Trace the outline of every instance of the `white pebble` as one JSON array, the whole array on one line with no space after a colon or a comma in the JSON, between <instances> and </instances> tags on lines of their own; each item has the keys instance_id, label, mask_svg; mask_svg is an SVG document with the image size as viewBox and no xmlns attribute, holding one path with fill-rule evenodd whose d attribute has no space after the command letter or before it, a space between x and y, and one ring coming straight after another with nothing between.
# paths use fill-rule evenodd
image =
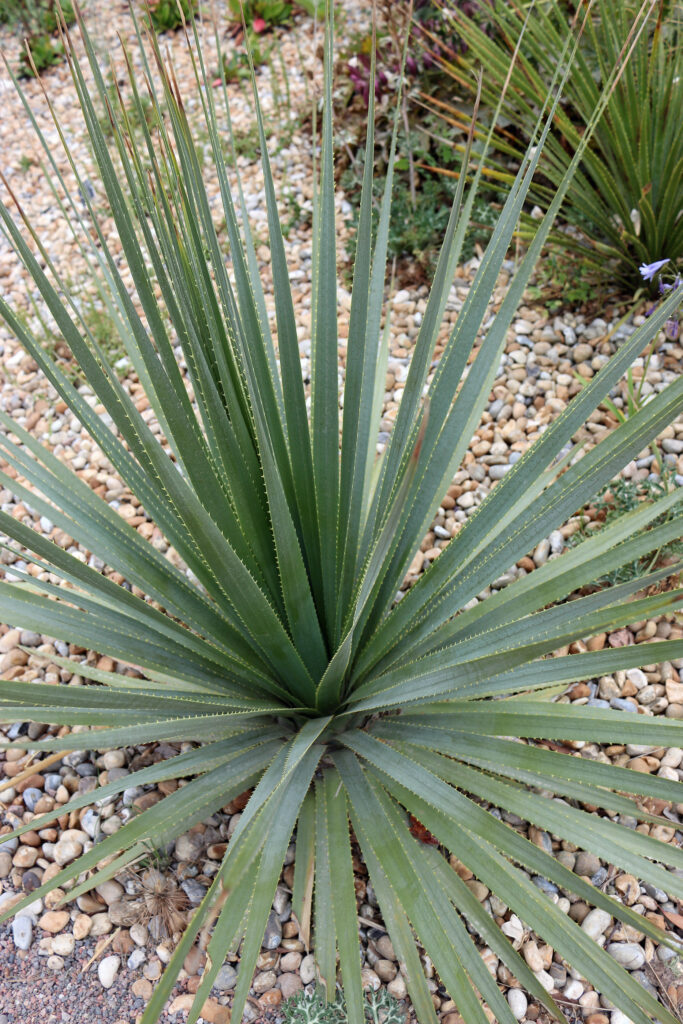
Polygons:
<instances>
[{"instance_id":1,"label":"white pebble","mask_svg":"<svg viewBox=\"0 0 683 1024\"><path fill-rule=\"evenodd\" d=\"M98 965L98 977L101 984L105 989L109 989L113 984L121 962L121 958L117 955L111 955L104 958Z\"/></svg>"},{"instance_id":2,"label":"white pebble","mask_svg":"<svg viewBox=\"0 0 683 1024\"><path fill-rule=\"evenodd\" d=\"M526 1014L528 1003L527 999L523 991L518 988L511 988L507 994L507 999L514 1017L518 1020L522 1020Z\"/></svg>"},{"instance_id":3,"label":"white pebble","mask_svg":"<svg viewBox=\"0 0 683 1024\"><path fill-rule=\"evenodd\" d=\"M588 913L582 922L581 927L591 938L596 939L603 934L613 918L607 912L596 907Z\"/></svg>"}]
</instances>

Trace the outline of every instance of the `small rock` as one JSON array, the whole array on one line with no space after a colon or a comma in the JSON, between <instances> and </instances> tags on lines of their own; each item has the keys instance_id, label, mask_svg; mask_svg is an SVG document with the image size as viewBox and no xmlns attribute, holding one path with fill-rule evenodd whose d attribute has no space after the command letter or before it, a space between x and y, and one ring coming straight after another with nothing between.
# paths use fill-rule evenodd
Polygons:
<instances>
[{"instance_id":1,"label":"small rock","mask_svg":"<svg viewBox=\"0 0 683 1024\"><path fill-rule=\"evenodd\" d=\"M29 811L34 812L37 803L43 796L42 790L34 787L27 787L22 794L22 798L25 806Z\"/></svg>"},{"instance_id":2,"label":"small rock","mask_svg":"<svg viewBox=\"0 0 683 1024\"><path fill-rule=\"evenodd\" d=\"M382 982L389 982L396 976L397 970L396 964L389 960L381 959L374 964L374 969Z\"/></svg>"},{"instance_id":3,"label":"small rock","mask_svg":"<svg viewBox=\"0 0 683 1024\"><path fill-rule=\"evenodd\" d=\"M234 989L237 981L237 972L231 964L225 964L219 969L214 982L214 987L219 991L225 991Z\"/></svg>"},{"instance_id":4,"label":"small rock","mask_svg":"<svg viewBox=\"0 0 683 1024\"><path fill-rule=\"evenodd\" d=\"M579 1000L582 995L584 990L583 985L578 979L570 979L565 986L563 992L565 998L571 1000Z\"/></svg>"},{"instance_id":5,"label":"small rock","mask_svg":"<svg viewBox=\"0 0 683 1024\"><path fill-rule=\"evenodd\" d=\"M120 883L113 879L106 881L95 887L95 890L108 906L120 900L124 893L124 888Z\"/></svg>"},{"instance_id":6,"label":"small rock","mask_svg":"<svg viewBox=\"0 0 683 1024\"><path fill-rule=\"evenodd\" d=\"M92 920L89 915L81 913L75 919L73 923L73 935L76 940L80 940L88 936L92 927Z\"/></svg>"},{"instance_id":7,"label":"small rock","mask_svg":"<svg viewBox=\"0 0 683 1024\"><path fill-rule=\"evenodd\" d=\"M136 947L128 958L127 963L128 970L137 970L146 960L146 954L145 950L138 947Z\"/></svg>"},{"instance_id":8,"label":"small rock","mask_svg":"<svg viewBox=\"0 0 683 1024\"><path fill-rule=\"evenodd\" d=\"M14 918L12 922L12 932L14 944L17 949L24 950L29 950L32 941L33 931L32 923L29 917L22 915Z\"/></svg>"},{"instance_id":9,"label":"small rock","mask_svg":"<svg viewBox=\"0 0 683 1024\"><path fill-rule=\"evenodd\" d=\"M83 851L82 843L74 839L61 839L55 844L53 854L55 863L60 866L64 866L70 863L78 857Z\"/></svg>"},{"instance_id":10,"label":"small rock","mask_svg":"<svg viewBox=\"0 0 683 1024\"><path fill-rule=\"evenodd\" d=\"M207 890L205 886L191 878L181 881L181 888L186 894L191 905L198 906L206 894Z\"/></svg>"},{"instance_id":11,"label":"small rock","mask_svg":"<svg viewBox=\"0 0 683 1024\"><path fill-rule=\"evenodd\" d=\"M117 955L110 955L103 958L98 965L98 978L103 988L107 989L111 988L121 963L121 958Z\"/></svg>"},{"instance_id":12,"label":"small rock","mask_svg":"<svg viewBox=\"0 0 683 1024\"><path fill-rule=\"evenodd\" d=\"M298 970L302 959L302 954L298 952L290 952L282 956L280 960L280 970L284 973L293 972Z\"/></svg>"},{"instance_id":13,"label":"small rock","mask_svg":"<svg viewBox=\"0 0 683 1024\"><path fill-rule=\"evenodd\" d=\"M196 975L201 967L206 963L206 954L195 944L188 952L183 963L183 967L187 974L191 976Z\"/></svg>"},{"instance_id":14,"label":"small rock","mask_svg":"<svg viewBox=\"0 0 683 1024\"><path fill-rule=\"evenodd\" d=\"M507 994L507 999L514 1017L518 1020L522 1020L526 1014L528 1003L527 999L523 991L518 988L511 988Z\"/></svg>"},{"instance_id":15,"label":"small rock","mask_svg":"<svg viewBox=\"0 0 683 1024\"><path fill-rule=\"evenodd\" d=\"M643 966L645 962L645 955L644 951L640 945L636 943L619 943L616 942L607 944L606 951L622 966L629 970L636 970Z\"/></svg>"},{"instance_id":16,"label":"small rock","mask_svg":"<svg viewBox=\"0 0 683 1024\"><path fill-rule=\"evenodd\" d=\"M149 934L146 926L138 922L137 922L130 926L129 932L131 937L137 946L142 947L146 946Z\"/></svg>"},{"instance_id":17,"label":"small rock","mask_svg":"<svg viewBox=\"0 0 683 1024\"><path fill-rule=\"evenodd\" d=\"M292 973L284 973L280 975L277 983L282 993L283 999L289 999L299 991L303 989L303 983L300 975Z\"/></svg>"},{"instance_id":18,"label":"small rock","mask_svg":"<svg viewBox=\"0 0 683 1024\"><path fill-rule=\"evenodd\" d=\"M591 853L582 851L577 854L574 870L576 874L583 876L592 877L599 869L601 865L598 857Z\"/></svg>"},{"instance_id":19,"label":"small rock","mask_svg":"<svg viewBox=\"0 0 683 1024\"><path fill-rule=\"evenodd\" d=\"M178 837L175 843L174 851L176 859L180 861L193 862L199 858L204 846L204 841L202 836L197 833L188 833Z\"/></svg>"},{"instance_id":20,"label":"small rock","mask_svg":"<svg viewBox=\"0 0 683 1024\"><path fill-rule=\"evenodd\" d=\"M612 1012L610 1024L634 1024L631 1018L628 1018L621 1010L616 1010Z\"/></svg>"},{"instance_id":21,"label":"small rock","mask_svg":"<svg viewBox=\"0 0 683 1024\"><path fill-rule=\"evenodd\" d=\"M375 971L366 967L361 969L362 986L364 990L369 989L377 992L381 985L380 979Z\"/></svg>"},{"instance_id":22,"label":"small rock","mask_svg":"<svg viewBox=\"0 0 683 1024\"><path fill-rule=\"evenodd\" d=\"M376 940L375 945L377 951L381 957L388 960L395 961L398 959L395 953L393 945L388 935L384 934Z\"/></svg>"},{"instance_id":23,"label":"small rock","mask_svg":"<svg viewBox=\"0 0 683 1024\"><path fill-rule=\"evenodd\" d=\"M280 944L282 937L282 924L279 917L275 911L271 911L269 915L262 943L262 948L269 950L276 949Z\"/></svg>"},{"instance_id":24,"label":"small rock","mask_svg":"<svg viewBox=\"0 0 683 1024\"><path fill-rule=\"evenodd\" d=\"M253 986L254 992L260 994L273 987L277 980L277 974L273 971L266 971L257 974L253 981Z\"/></svg>"},{"instance_id":25,"label":"small rock","mask_svg":"<svg viewBox=\"0 0 683 1024\"><path fill-rule=\"evenodd\" d=\"M407 994L407 988L404 979L399 973L387 986L387 990L392 997L400 1001L406 998Z\"/></svg>"},{"instance_id":26,"label":"small rock","mask_svg":"<svg viewBox=\"0 0 683 1024\"><path fill-rule=\"evenodd\" d=\"M146 1003L152 997L154 989L150 981L143 978L138 978L131 984L131 992L137 997L143 999Z\"/></svg>"},{"instance_id":27,"label":"small rock","mask_svg":"<svg viewBox=\"0 0 683 1024\"><path fill-rule=\"evenodd\" d=\"M596 939L603 934L613 919L607 912L596 907L587 914L581 923L581 927L591 938Z\"/></svg>"},{"instance_id":28,"label":"small rock","mask_svg":"<svg viewBox=\"0 0 683 1024\"><path fill-rule=\"evenodd\" d=\"M527 964L534 973L544 970L545 964L543 957L541 955L536 942L530 940L525 943L522 948L522 952Z\"/></svg>"},{"instance_id":29,"label":"small rock","mask_svg":"<svg viewBox=\"0 0 683 1024\"><path fill-rule=\"evenodd\" d=\"M104 769L109 770L115 768L122 768L126 763L126 758L125 751L119 749L117 750L110 750L103 754L99 760L99 762Z\"/></svg>"},{"instance_id":30,"label":"small rock","mask_svg":"<svg viewBox=\"0 0 683 1024\"><path fill-rule=\"evenodd\" d=\"M637 879L633 875L627 874L622 874L616 879L614 884L616 889L623 897L625 903L629 906L633 905L638 899L640 895L640 885Z\"/></svg>"},{"instance_id":31,"label":"small rock","mask_svg":"<svg viewBox=\"0 0 683 1024\"><path fill-rule=\"evenodd\" d=\"M299 971L300 976L303 983L305 985L309 984L315 980L316 975L315 960L313 954L308 954L302 959Z\"/></svg>"},{"instance_id":32,"label":"small rock","mask_svg":"<svg viewBox=\"0 0 683 1024\"><path fill-rule=\"evenodd\" d=\"M55 936L52 941L52 952L63 957L69 956L73 952L75 945L75 939L72 933L65 932Z\"/></svg>"},{"instance_id":33,"label":"small rock","mask_svg":"<svg viewBox=\"0 0 683 1024\"><path fill-rule=\"evenodd\" d=\"M47 962L47 967L55 972L60 971L64 968L64 960L61 956L53 954L48 957Z\"/></svg>"},{"instance_id":34,"label":"small rock","mask_svg":"<svg viewBox=\"0 0 683 1024\"><path fill-rule=\"evenodd\" d=\"M229 1007L222 1005L215 999L210 998L203 1003L201 1015L208 1024L229 1024L230 1018L230 1011Z\"/></svg>"},{"instance_id":35,"label":"small rock","mask_svg":"<svg viewBox=\"0 0 683 1024\"><path fill-rule=\"evenodd\" d=\"M17 867L28 868L33 867L39 855L39 850L34 847L22 845L18 849L13 858L13 864Z\"/></svg>"},{"instance_id":36,"label":"small rock","mask_svg":"<svg viewBox=\"0 0 683 1024\"><path fill-rule=\"evenodd\" d=\"M69 922L70 916L69 911L59 911L53 910L47 912L40 917L38 924L43 930L53 934L57 933L63 930Z\"/></svg>"}]
</instances>

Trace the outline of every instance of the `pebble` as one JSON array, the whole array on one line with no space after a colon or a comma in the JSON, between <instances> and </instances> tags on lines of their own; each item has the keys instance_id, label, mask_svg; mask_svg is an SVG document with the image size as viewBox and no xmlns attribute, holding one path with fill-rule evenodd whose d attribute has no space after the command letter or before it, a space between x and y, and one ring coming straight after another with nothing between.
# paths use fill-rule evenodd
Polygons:
<instances>
[{"instance_id":1,"label":"pebble","mask_svg":"<svg viewBox=\"0 0 683 1024\"><path fill-rule=\"evenodd\" d=\"M128 970L136 970L146 961L147 955L145 950L137 946L133 951L128 958L127 963Z\"/></svg>"},{"instance_id":2,"label":"pebble","mask_svg":"<svg viewBox=\"0 0 683 1024\"><path fill-rule=\"evenodd\" d=\"M21 950L27 950L30 948L33 936L33 926L29 917L24 915L16 916L12 921L12 934L15 947Z\"/></svg>"},{"instance_id":3,"label":"pebble","mask_svg":"<svg viewBox=\"0 0 683 1024\"><path fill-rule=\"evenodd\" d=\"M277 913L274 910L269 915L262 943L262 948L268 950L276 949L280 944L282 937L282 924Z\"/></svg>"},{"instance_id":4,"label":"pebble","mask_svg":"<svg viewBox=\"0 0 683 1024\"><path fill-rule=\"evenodd\" d=\"M527 1011L528 1003L527 997L521 989L517 988L511 988L507 994L507 999L511 1010L515 1018L521 1021L525 1016Z\"/></svg>"},{"instance_id":5,"label":"pebble","mask_svg":"<svg viewBox=\"0 0 683 1024\"><path fill-rule=\"evenodd\" d=\"M55 844L53 852L54 862L61 866L65 866L77 858L83 851L83 844L77 840L64 838Z\"/></svg>"},{"instance_id":6,"label":"pebble","mask_svg":"<svg viewBox=\"0 0 683 1024\"><path fill-rule=\"evenodd\" d=\"M176 859L179 861L193 862L199 858L204 846L204 842L202 836L196 833L188 833L178 837L175 843L174 852Z\"/></svg>"},{"instance_id":7,"label":"pebble","mask_svg":"<svg viewBox=\"0 0 683 1024\"><path fill-rule=\"evenodd\" d=\"M75 945L75 940L74 935L68 932L64 932L55 936L52 940L51 946L53 953L63 957L67 957L73 952Z\"/></svg>"},{"instance_id":8,"label":"pebble","mask_svg":"<svg viewBox=\"0 0 683 1024\"><path fill-rule=\"evenodd\" d=\"M592 854L581 850L577 855L574 869L576 874L584 876L591 877L598 871L601 865L599 858Z\"/></svg>"},{"instance_id":9,"label":"pebble","mask_svg":"<svg viewBox=\"0 0 683 1024\"><path fill-rule=\"evenodd\" d=\"M47 912L41 916L38 922L39 926L45 931L54 934L63 930L69 922L70 918L69 912L65 910L61 911L52 910Z\"/></svg>"},{"instance_id":10,"label":"pebble","mask_svg":"<svg viewBox=\"0 0 683 1024\"><path fill-rule=\"evenodd\" d=\"M287 999L292 998L295 994L303 989L303 983L301 978L298 974L292 973L284 973L279 976L277 983L282 993L283 999Z\"/></svg>"},{"instance_id":11,"label":"pebble","mask_svg":"<svg viewBox=\"0 0 683 1024\"><path fill-rule=\"evenodd\" d=\"M219 991L225 991L234 989L237 979L237 970L230 964L225 964L219 969L214 982L214 987Z\"/></svg>"},{"instance_id":12,"label":"pebble","mask_svg":"<svg viewBox=\"0 0 683 1024\"><path fill-rule=\"evenodd\" d=\"M636 970L643 966L645 962L645 954L643 949L638 943L626 943L614 942L606 945L606 951L622 966L630 970Z\"/></svg>"},{"instance_id":13,"label":"pebble","mask_svg":"<svg viewBox=\"0 0 683 1024\"><path fill-rule=\"evenodd\" d=\"M312 954L308 954L302 959L299 973L304 985L307 985L314 981L316 976L315 960Z\"/></svg>"},{"instance_id":14,"label":"pebble","mask_svg":"<svg viewBox=\"0 0 683 1024\"><path fill-rule=\"evenodd\" d=\"M113 984L121 963L121 958L117 955L110 955L103 958L98 964L98 978L103 988L107 989L111 988Z\"/></svg>"},{"instance_id":15,"label":"pebble","mask_svg":"<svg viewBox=\"0 0 683 1024\"><path fill-rule=\"evenodd\" d=\"M600 937L606 930L612 920L611 915L602 909L596 908L588 913L581 923L581 927L591 938L596 939Z\"/></svg>"}]
</instances>

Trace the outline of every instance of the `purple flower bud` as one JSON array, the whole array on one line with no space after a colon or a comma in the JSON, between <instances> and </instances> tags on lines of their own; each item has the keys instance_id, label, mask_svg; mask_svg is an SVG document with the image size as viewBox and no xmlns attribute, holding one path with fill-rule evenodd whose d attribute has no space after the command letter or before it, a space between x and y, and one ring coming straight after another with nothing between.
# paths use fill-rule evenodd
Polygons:
<instances>
[{"instance_id":1,"label":"purple flower bud","mask_svg":"<svg viewBox=\"0 0 683 1024\"><path fill-rule=\"evenodd\" d=\"M413 57L408 56L406 59L406 69L410 75L415 75L418 71L418 65Z\"/></svg>"},{"instance_id":2,"label":"purple flower bud","mask_svg":"<svg viewBox=\"0 0 683 1024\"><path fill-rule=\"evenodd\" d=\"M680 332L680 325L679 321L675 316L666 321L665 332L667 338L673 341L678 340Z\"/></svg>"},{"instance_id":3,"label":"purple flower bud","mask_svg":"<svg viewBox=\"0 0 683 1024\"><path fill-rule=\"evenodd\" d=\"M639 267L639 271L644 280L652 280L659 270L669 262L668 258L648 264L643 264Z\"/></svg>"}]
</instances>

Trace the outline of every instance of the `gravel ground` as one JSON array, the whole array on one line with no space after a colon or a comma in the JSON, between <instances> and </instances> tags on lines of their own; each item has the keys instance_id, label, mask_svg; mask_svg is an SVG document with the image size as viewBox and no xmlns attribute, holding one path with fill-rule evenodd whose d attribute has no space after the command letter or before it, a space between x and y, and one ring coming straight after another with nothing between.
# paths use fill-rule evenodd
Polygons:
<instances>
[{"instance_id":1,"label":"gravel ground","mask_svg":"<svg viewBox=\"0 0 683 1024\"><path fill-rule=\"evenodd\" d=\"M38 901L13 925L0 928L0 1024L135 1024L172 949L174 929L210 883L241 810L237 800L167 849L161 875L153 864L111 881L57 912L54 900ZM406 580L407 587L438 554L488 492L581 386L576 376L590 379L638 321L617 326L625 310L617 306L552 315L531 301L518 311L486 412ZM45 733L45 726L24 724L4 731L14 740L26 735L25 747L0 755L0 769L10 787L1 792L0 855L0 906L32 889L93 844L100 834L113 834L136 809L151 805L173 790L174 782L143 790L131 788L101 808L59 817L54 826L2 845L2 832L87 791L176 751L168 744L111 751L101 756L77 750L31 775L30 741ZM33 362L0 327L0 363L3 373L0 405L63 458L160 550L168 550L165 540L73 418L40 378ZM40 171L33 134L16 98L0 79L4 108L0 131L0 165L38 227L56 264L76 281L83 266ZM281 1000L313 982L314 969L291 915L292 846L272 912L247 1011L249 1021L276 1018ZM547 988L564 1004L570 1019L590 1024L629 1024L460 864L454 864ZM683 1000L678 964L667 951L539 878L535 884L674 1010ZM299 116L316 62L301 57L312 52L312 23L305 18L281 38L293 98L291 138L272 161L287 203L305 211L310 201L310 140ZM683 718L683 662L657 664L576 685L562 700ZM666 928L682 926L681 908L661 892L501 810L503 818L580 875ZM26 631L0 626L0 671L3 677L80 684L78 661L114 669L112 660ZM391 353L380 442L386 440L398 408L412 346L424 312L427 290L405 286L393 296ZM372 988L384 983L399 1000L406 990L362 864L357 864L358 907L365 953L364 980ZM622 764L671 779L683 779L683 749L646 748L573 743L567 746L579 756ZM304 222L294 223L287 239L302 353L306 356L310 321L310 234ZM678 486L683 485L683 421L678 421L624 470L624 477L637 481L653 476L659 454ZM65 126L72 154L92 174L92 159L79 128L66 68L57 68L44 79ZM683 636L683 627L671 617L641 622L587 642L590 650ZM577 515L493 583L496 590L558 556L582 522ZM87 15L102 52L117 52L116 33L126 6L90 0ZM200 979L204 955L196 948L188 957L163 1024L179 1023ZM663 340L649 366L643 392L659 391L680 372L681 344ZM544 1020L544 1014L518 988L489 949L481 954L505 990L518 1020ZM202 1016L208 1024L226 1024L238 963L227 962ZM0 490L0 506L75 552L73 540L18 501L9 489ZM246 151L239 159L249 210L258 227L264 220L261 173ZM0 288L28 313L26 281L0 240ZM189 111L198 109L186 46L179 36L168 39ZM447 337L477 266L476 259L460 269L449 298L441 341ZM443 1024L461 1024L427 957L424 968ZM671 823L650 830L666 842L680 843L683 804L659 809ZM598 409L579 437L591 445L616 425L608 413ZM251 109L243 94L234 88L233 119L247 146ZM32 82L26 88L49 140L55 139L39 84ZM277 94L266 70L260 78L267 114ZM148 408L136 379L129 372L125 379L141 410ZM514 264L508 263L492 298L498 307ZM74 659L73 673L49 661L56 654ZM265 284L269 284L268 250L258 247ZM349 4L349 30L363 14L360 6ZM340 381L345 363L344 325L340 325ZM215 194L216 179L206 167L208 188ZM2 551L0 561L10 567L15 556ZM165 926L161 908L178 915ZM341 291L341 306L348 311L349 295ZM160 898L149 915L149 894ZM86 973L81 968L97 953Z\"/></svg>"}]
</instances>

